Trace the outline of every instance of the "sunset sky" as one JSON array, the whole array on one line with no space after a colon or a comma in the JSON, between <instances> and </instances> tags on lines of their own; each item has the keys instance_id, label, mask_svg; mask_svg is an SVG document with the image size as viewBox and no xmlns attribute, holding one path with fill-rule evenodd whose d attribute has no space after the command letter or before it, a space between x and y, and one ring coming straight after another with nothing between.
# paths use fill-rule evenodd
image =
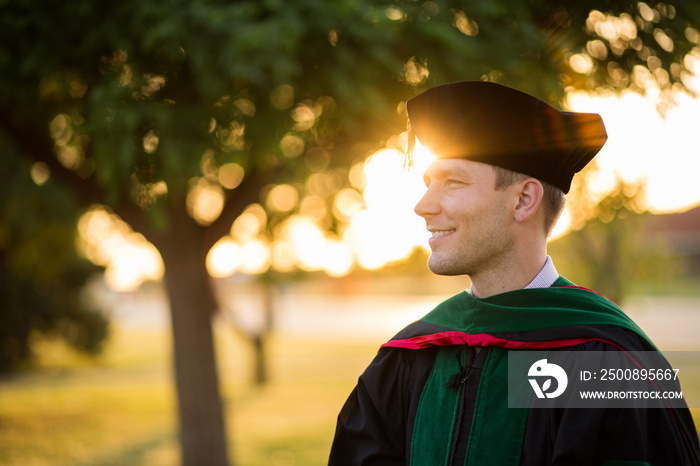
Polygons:
<instances>
[{"instance_id":1,"label":"sunset sky","mask_svg":"<svg viewBox=\"0 0 700 466\"><path fill-rule=\"evenodd\" d=\"M569 95L569 102L572 110L598 113L602 115L609 135L608 141L596 158L601 169L602 188L609 188L616 172L626 181L646 180L646 192L649 208L656 213L683 210L700 202L700 184L697 179L700 172L700 100L685 94L677 94L677 105L669 110L662 116L656 109L656 101L630 91L620 97L592 98L584 94Z\"/></svg>"}]
</instances>

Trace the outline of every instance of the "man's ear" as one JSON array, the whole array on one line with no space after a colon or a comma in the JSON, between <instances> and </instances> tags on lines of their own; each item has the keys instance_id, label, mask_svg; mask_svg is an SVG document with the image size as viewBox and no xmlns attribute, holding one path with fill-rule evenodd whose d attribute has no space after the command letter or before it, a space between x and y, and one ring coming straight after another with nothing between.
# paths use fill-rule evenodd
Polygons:
<instances>
[{"instance_id":1,"label":"man's ear","mask_svg":"<svg viewBox=\"0 0 700 466\"><path fill-rule=\"evenodd\" d=\"M515 220L520 223L527 221L535 215L540 204L543 198L543 186L537 179L529 178L515 185L518 196L518 201L514 213Z\"/></svg>"}]
</instances>

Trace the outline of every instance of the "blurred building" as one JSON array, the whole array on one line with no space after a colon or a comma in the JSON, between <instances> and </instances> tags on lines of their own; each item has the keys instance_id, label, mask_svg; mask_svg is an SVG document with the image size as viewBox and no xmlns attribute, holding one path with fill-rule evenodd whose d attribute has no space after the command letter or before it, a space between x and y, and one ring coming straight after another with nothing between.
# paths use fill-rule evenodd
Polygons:
<instances>
[{"instance_id":1,"label":"blurred building","mask_svg":"<svg viewBox=\"0 0 700 466\"><path fill-rule=\"evenodd\" d=\"M682 261L685 267L685 272L689 275L700 276L700 205L684 212L679 213L656 215L650 218L646 225L646 233L653 245L656 241L662 241L665 245L669 254L673 257Z\"/></svg>"}]
</instances>

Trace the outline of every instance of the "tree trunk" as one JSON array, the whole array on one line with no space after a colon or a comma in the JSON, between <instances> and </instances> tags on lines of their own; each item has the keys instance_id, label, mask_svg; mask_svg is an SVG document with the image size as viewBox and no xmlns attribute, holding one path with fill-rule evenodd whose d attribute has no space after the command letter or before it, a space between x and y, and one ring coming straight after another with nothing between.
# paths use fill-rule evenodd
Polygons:
<instances>
[{"instance_id":1,"label":"tree trunk","mask_svg":"<svg viewBox=\"0 0 700 466\"><path fill-rule=\"evenodd\" d=\"M250 336L254 352L254 384L259 387L267 384L268 378L266 352L266 332Z\"/></svg>"},{"instance_id":2,"label":"tree trunk","mask_svg":"<svg viewBox=\"0 0 700 466\"><path fill-rule=\"evenodd\" d=\"M175 375L178 398L182 460L183 466L205 465L210 466L224 466L228 465L222 401L220 397L212 329L212 317L216 307L215 298L212 294L201 251L191 246L202 243L187 237L186 228L169 238L168 244L159 247L165 266L165 281L170 302L174 350Z\"/></svg>"},{"instance_id":3,"label":"tree trunk","mask_svg":"<svg viewBox=\"0 0 700 466\"><path fill-rule=\"evenodd\" d=\"M262 324L258 332L251 335L251 339L254 352L254 361L255 367L254 382L256 386L263 386L267 384L269 379L267 353L266 348L267 348L268 338L274 326L275 302L277 288L272 278L265 276L261 288L262 292L263 308Z\"/></svg>"}]
</instances>

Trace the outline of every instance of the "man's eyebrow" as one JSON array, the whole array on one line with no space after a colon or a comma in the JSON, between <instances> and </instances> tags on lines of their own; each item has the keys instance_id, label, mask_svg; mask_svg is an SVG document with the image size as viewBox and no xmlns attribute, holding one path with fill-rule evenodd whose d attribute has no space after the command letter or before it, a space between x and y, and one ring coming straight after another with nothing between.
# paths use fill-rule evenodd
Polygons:
<instances>
[{"instance_id":1,"label":"man's eyebrow","mask_svg":"<svg viewBox=\"0 0 700 466\"><path fill-rule=\"evenodd\" d=\"M448 168L436 167L428 167L424 173L423 178L426 183L432 179L446 179L452 177L457 177L466 178L470 176L469 171L461 167L452 167Z\"/></svg>"}]
</instances>

